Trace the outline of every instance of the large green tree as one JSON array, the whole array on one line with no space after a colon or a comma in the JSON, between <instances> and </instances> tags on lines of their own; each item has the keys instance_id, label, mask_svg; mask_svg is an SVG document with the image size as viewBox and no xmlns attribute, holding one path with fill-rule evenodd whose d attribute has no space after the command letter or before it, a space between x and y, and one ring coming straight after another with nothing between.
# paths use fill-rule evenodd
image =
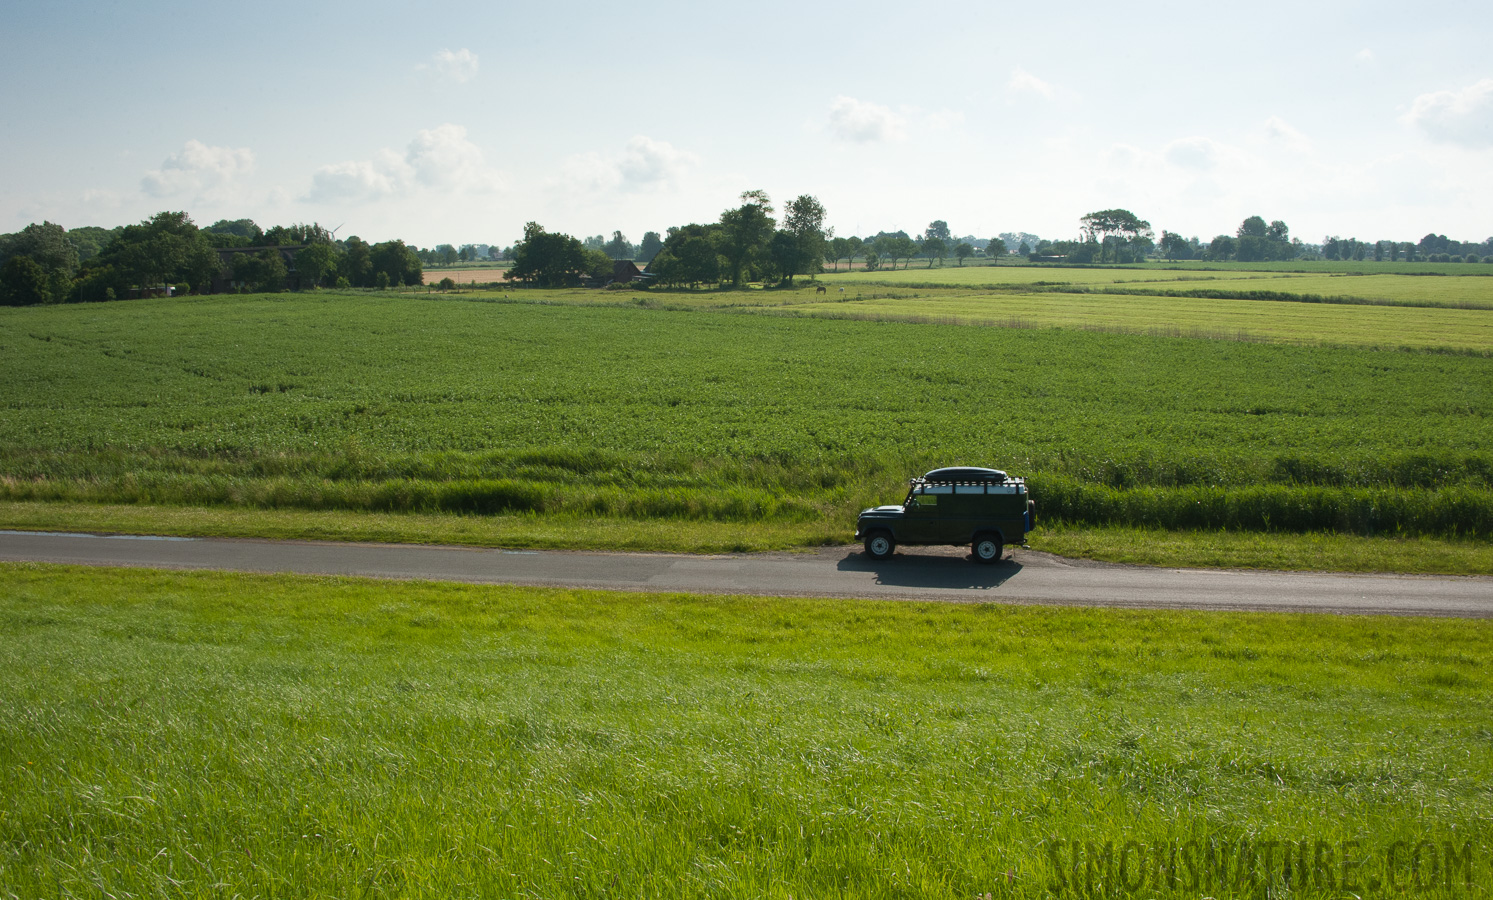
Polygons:
<instances>
[{"instance_id":1,"label":"large green tree","mask_svg":"<svg viewBox=\"0 0 1493 900\"><path fill-rule=\"evenodd\" d=\"M166 211L136 225L125 226L96 257L90 260L84 271L84 284L79 287L84 299L104 299L103 295L110 287L122 298L132 288L149 291L171 284L186 283L199 290L207 287L223 271L220 259L207 236L200 231L185 212Z\"/></svg>"},{"instance_id":2,"label":"large green tree","mask_svg":"<svg viewBox=\"0 0 1493 900\"><path fill-rule=\"evenodd\" d=\"M556 287L573 283L588 272L588 260L581 242L572 236L560 233L550 233L535 222L528 222L524 230L524 238L515 245L513 250L514 262L504 276L509 279L536 283L541 286Z\"/></svg>"},{"instance_id":3,"label":"large green tree","mask_svg":"<svg viewBox=\"0 0 1493 900\"><path fill-rule=\"evenodd\" d=\"M29 258L38 268L44 283L41 289L44 298L33 302L63 302L70 299L73 292L73 280L79 269L80 259L77 246L63 227L50 222L32 223L18 233L0 236L0 266L17 257ZM27 267L25 278L29 281L31 274Z\"/></svg>"},{"instance_id":4,"label":"large green tree","mask_svg":"<svg viewBox=\"0 0 1493 900\"><path fill-rule=\"evenodd\" d=\"M1117 208L1093 212L1081 218L1081 227L1085 238L1099 244L1099 259L1101 263L1107 260L1118 261L1123 250L1134 248L1139 241L1149 245L1154 235L1150 223L1141 219L1129 210Z\"/></svg>"},{"instance_id":5,"label":"large green tree","mask_svg":"<svg viewBox=\"0 0 1493 900\"><path fill-rule=\"evenodd\" d=\"M722 228L719 250L726 261L726 271L733 285L739 286L750 265L766 261L776 222L772 215L774 210L766 191L752 190L741 194L742 205L723 212L720 221Z\"/></svg>"},{"instance_id":6,"label":"large green tree","mask_svg":"<svg viewBox=\"0 0 1493 900\"><path fill-rule=\"evenodd\" d=\"M774 257L785 280L791 285L794 275L817 273L822 270L822 261L826 252L829 238L824 226L826 211L821 202L811 195L801 195L788 204L785 211L783 232L791 236L792 249L790 253L786 245L780 250L778 241L774 237Z\"/></svg>"},{"instance_id":7,"label":"large green tree","mask_svg":"<svg viewBox=\"0 0 1493 900\"><path fill-rule=\"evenodd\" d=\"M334 244L326 243L314 243L298 252L295 257L295 265L302 287L319 287L338 270L339 256Z\"/></svg>"},{"instance_id":8,"label":"large green tree","mask_svg":"<svg viewBox=\"0 0 1493 900\"><path fill-rule=\"evenodd\" d=\"M653 256L647 269L666 285L718 284L722 278L723 261L718 249L723 237L723 228L718 224L692 224L681 227L671 227L658 253Z\"/></svg>"},{"instance_id":9,"label":"large green tree","mask_svg":"<svg viewBox=\"0 0 1493 900\"><path fill-rule=\"evenodd\" d=\"M381 273L387 276L389 285L420 285L423 281L423 266L417 254L401 240L394 240L373 245L370 249L370 259L376 284Z\"/></svg>"},{"instance_id":10,"label":"large green tree","mask_svg":"<svg viewBox=\"0 0 1493 900\"><path fill-rule=\"evenodd\" d=\"M0 266L0 305L13 306L29 306L54 302L48 283L47 274L41 265L28 255L13 255Z\"/></svg>"},{"instance_id":11,"label":"large green tree","mask_svg":"<svg viewBox=\"0 0 1493 900\"><path fill-rule=\"evenodd\" d=\"M947 247L943 239L935 237L926 237L919 246L919 253L928 259L928 267L931 268L936 260L941 265L947 254Z\"/></svg>"}]
</instances>

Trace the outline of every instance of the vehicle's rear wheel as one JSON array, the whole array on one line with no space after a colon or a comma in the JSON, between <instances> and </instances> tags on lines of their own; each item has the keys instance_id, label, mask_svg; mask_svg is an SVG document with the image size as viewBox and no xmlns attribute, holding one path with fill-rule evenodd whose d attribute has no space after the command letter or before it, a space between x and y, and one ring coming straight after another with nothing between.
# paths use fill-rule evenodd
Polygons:
<instances>
[{"instance_id":1,"label":"vehicle's rear wheel","mask_svg":"<svg viewBox=\"0 0 1493 900\"><path fill-rule=\"evenodd\" d=\"M1001 560L1003 553L1003 543L1000 535L988 534L981 534L976 537L972 546L972 550L975 560L983 564L991 564Z\"/></svg>"},{"instance_id":2,"label":"vehicle's rear wheel","mask_svg":"<svg viewBox=\"0 0 1493 900\"><path fill-rule=\"evenodd\" d=\"M880 560L888 558L892 555L895 549L895 542L890 533L884 530L876 530L867 535L864 546L867 555L874 559Z\"/></svg>"}]
</instances>

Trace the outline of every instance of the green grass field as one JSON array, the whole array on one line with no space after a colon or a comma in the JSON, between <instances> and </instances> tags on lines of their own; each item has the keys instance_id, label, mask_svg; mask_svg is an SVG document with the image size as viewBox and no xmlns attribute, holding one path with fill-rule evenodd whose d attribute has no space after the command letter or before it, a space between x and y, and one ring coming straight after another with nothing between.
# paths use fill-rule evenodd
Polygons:
<instances>
[{"instance_id":1,"label":"green grass field","mask_svg":"<svg viewBox=\"0 0 1493 900\"><path fill-rule=\"evenodd\" d=\"M803 315L1030 328L1079 328L1134 333L1345 346L1460 350L1493 356L1493 305L1488 309L1430 309L1405 307L1250 301L1246 300L1050 292L1041 294L993 293L897 297L794 304L792 312ZM1255 281L1265 290L1291 291L1297 287L1274 279ZM1219 284L1208 283L1209 289L1228 289ZM1250 282L1227 282L1231 287Z\"/></svg>"},{"instance_id":2,"label":"green grass field","mask_svg":"<svg viewBox=\"0 0 1493 900\"><path fill-rule=\"evenodd\" d=\"M107 896L1046 897L1479 897L1493 876L1493 747L1488 728L1493 635L1487 622L725 598L0 565L0 896Z\"/></svg>"},{"instance_id":3,"label":"green grass field","mask_svg":"<svg viewBox=\"0 0 1493 900\"><path fill-rule=\"evenodd\" d=\"M1292 275L1314 277L1357 275L1377 276L1493 276L1493 264L1352 262L1326 261L1295 261L1248 263L1225 262L1157 261L1131 265L1079 266L1028 263L960 266L951 261L942 266L929 267L926 260L913 260L907 268L826 272L821 278L852 282L875 282L891 284L920 283L956 285L996 285L1040 282L1098 284L1137 280L1246 279Z\"/></svg>"},{"instance_id":4,"label":"green grass field","mask_svg":"<svg viewBox=\"0 0 1493 900\"><path fill-rule=\"evenodd\" d=\"M546 534L573 528L572 547L612 529L584 523L640 524L625 546L699 547L687 523L713 523L707 546L762 546L730 535L761 528L770 541L848 539L859 508L899 499L906 476L951 461L995 463L1030 477L1047 521L1082 526L1431 537L1458 542L1493 534L1493 470L1483 421L1491 379L1486 360L1475 355L1316 347L1147 335L765 316L741 301L811 302L812 292L749 291L648 296L530 292L513 296L368 293L197 298L0 311L0 362L7 389L0 407L0 500L73 503L58 517L77 523L77 503L206 508L530 516ZM1356 314L1360 339L1398 346L1443 317L1488 315L1478 312L1210 300L1243 308ZM1042 294L1038 301L1133 304L1140 298ZM726 306L677 309L676 297ZM1195 302L1173 297L1168 315Z\"/></svg>"}]
</instances>

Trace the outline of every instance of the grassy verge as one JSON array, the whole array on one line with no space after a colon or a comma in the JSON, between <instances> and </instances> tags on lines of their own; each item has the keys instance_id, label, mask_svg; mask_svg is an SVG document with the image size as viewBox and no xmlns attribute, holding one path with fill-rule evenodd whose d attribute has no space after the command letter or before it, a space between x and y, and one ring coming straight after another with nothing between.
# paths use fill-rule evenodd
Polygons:
<instances>
[{"instance_id":1,"label":"grassy verge","mask_svg":"<svg viewBox=\"0 0 1493 900\"><path fill-rule=\"evenodd\" d=\"M492 546L519 548L661 551L694 553L755 552L850 544L854 524L839 527L831 523L750 523L562 517L523 514L487 516L472 515L110 505L0 502L0 528L37 530ZM1344 535L1208 531L1188 531L1060 525L1044 527L1028 536L1034 549L1070 557L1156 566L1242 568L1282 570L1472 575L1493 575L1493 544L1483 541L1420 537L1391 538Z\"/></svg>"},{"instance_id":2,"label":"grassy verge","mask_svg":"<svg viewBox=\"0 0 1493 900\"><path fill-rule=\"evenodd\" d=\"M0 565L0 894L15 896L659 896L692 897L1395 896L1476 897L1493 874L1492 624L1481 622L720 598ZM1349 889L1394 878L1404 890Z\"/></svg>"},{"instance_id":3,"label":"grassy verge","mask_svg":"<svg viewBox=\"0 0 1493 900\"><path fill-rule=\"evenodd\" d=\"M1130 564L1172 567L1239 568L1295 571L1374 572L1421 574L1493 575L1493 545L1485 541L1410 537L1366 537L1325 533L1295 534L1225 531L1172 531L1136 528L1055 526L1035 532L1029 537L1034 548L1064 556Z\"/></svg>"}]
</instances>

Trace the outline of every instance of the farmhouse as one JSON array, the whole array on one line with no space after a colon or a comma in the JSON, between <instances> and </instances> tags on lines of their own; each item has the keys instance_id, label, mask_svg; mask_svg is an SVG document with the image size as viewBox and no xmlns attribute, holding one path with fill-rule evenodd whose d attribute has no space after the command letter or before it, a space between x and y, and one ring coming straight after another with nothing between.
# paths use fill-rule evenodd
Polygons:
<instances>
[{"instance_id":1,"label":"farmhouse","mask_svg":"<svg viewBox=\"0 0 1493 900\"><path fill-rule=\"evenodd\" d=\"M597 288L605 287L611 284L626 284L646 279L642 271L630 260L615 260L611 277L602 276L594 277L587 281L587 286Z\"/></svg>"}]
</instances>

